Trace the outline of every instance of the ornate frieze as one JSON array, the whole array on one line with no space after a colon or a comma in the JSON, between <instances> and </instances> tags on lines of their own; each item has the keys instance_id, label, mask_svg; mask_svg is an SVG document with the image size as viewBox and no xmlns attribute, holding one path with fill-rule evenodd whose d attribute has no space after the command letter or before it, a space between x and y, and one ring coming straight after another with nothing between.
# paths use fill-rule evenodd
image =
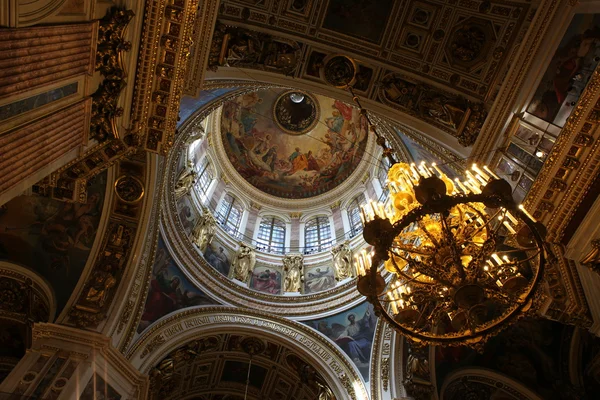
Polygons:
<instances>
[{"instance_id":1,"label":"ornate frieze","mask_svg":"<svg viewBox=\"0 0 600 400\"><path fill-rule=\"evenodd\" d=\"M198 0L164 0L160 1L148 1L145 14L145 26L140 53L140 62L145 70L136 77L136 94L132 120L141 122L144 133L144 148L148 151L165 155L173 145L181 97L193 40L193 32L198 4Z\"/></svg>"}]
</instances>

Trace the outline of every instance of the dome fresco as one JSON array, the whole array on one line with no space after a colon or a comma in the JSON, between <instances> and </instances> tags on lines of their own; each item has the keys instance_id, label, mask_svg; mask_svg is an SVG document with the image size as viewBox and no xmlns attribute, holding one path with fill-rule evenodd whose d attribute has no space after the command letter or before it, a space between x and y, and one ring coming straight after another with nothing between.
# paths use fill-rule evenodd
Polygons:
<instances>
[{"instance_id":1,"label":"dome fresco","mask_svg":"<svg viewBox=\"0 0 600 400\"><path fill-rule=\"evenodd\" d=\"M284 110L273 105L280 103L282 96L290 96L286 89L273 90L266 89L240 96L224 104L221 119L221 134L227 157L241 176L251 184L265 193L282 198L297 199L308 198L322 194L336 187L349 177L358 165L365 151L368 135L367 123L356 108L336 100L318 95L306 95L302 102L288 101ZM315 102L313 117L318 120L311 131L281 130L282 122L293 120L295 113L294 107L303 107L305 101ZM303 122L309 117L302 115Z\"/></svg>"}]
</instances>

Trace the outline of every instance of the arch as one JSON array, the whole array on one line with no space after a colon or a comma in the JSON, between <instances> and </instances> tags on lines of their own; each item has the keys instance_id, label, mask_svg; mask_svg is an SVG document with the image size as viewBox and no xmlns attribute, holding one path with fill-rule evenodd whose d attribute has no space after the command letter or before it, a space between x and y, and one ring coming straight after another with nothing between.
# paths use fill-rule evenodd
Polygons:
<instances>
[{"instance_id":1,"label":"arch","mask_svg":"<svg viewBox=\"0 0 600 400\"><path fill-rule=\"evenodd\" d=\"M7 277L24 283L31 279L31 286L36 294L40 299L48 308L48 321L40 321L43 322L53 322L56 315L57 305L55 293L51 285L44 277L29 269L13 263L5 261L0 261L0 276Z\"/></svg>"},{"instance_id":2,"label":"arch","mask_svg":"<svg viewBox=\"0 0 600 400\"><path fill-rule=\"evenodd\" d=\"M464 368L453 372L447 377L442 385L440 392L440 400L449 400L447 392L453 385L473 383L474 385L487 386L497 390L500 390L510 396L510 398L524 400L543 400L540 396L522 384L509 377L495 371L483 368ZM504 399L507 397L499 397Z\"/></svg>"},{"instance_id":3,"label":"arch","mask_svg":"<svg viewBox=\"0 0 600 400\"><path fill-rule=\"evenodd\" d=\"M332 213L331 208L327 208L329 209L324 209L316 210L301 216L299 220L300 223L306 223L313 219L317 217L328 217L328 218L333 216L333 211Z\"/></svg>"},{"instance_id":4,"label":"arch","mask_svg":"<svg viewBox=\"0 0 600 400\"><path fill-rule=\"evenodd\" d=\"M0 25L19 28L36 25L42 23L46 19L58 13L67 0L8 0L6 5L3 5L0 10Z\"/></svg>"},{"instance_id":5,"label":"arch","mask_svg":"<svg viewBox=\"0 0 600 400\"><path fill-rule=\"evenodd\" d=\"M307 359L325 379L337 398L344 399L365 400L369 398L364 382L356 368L331 341L303 324L257 311L225 307L214 307L197 307L178 312L158 321L147 330L126 352L126 356L135 368L146 374L166 356L171 352L182 345L206 334L213 334L223 331L234 330L241 333L249 333L277 340Z\"/></svg>"}]
</instances>

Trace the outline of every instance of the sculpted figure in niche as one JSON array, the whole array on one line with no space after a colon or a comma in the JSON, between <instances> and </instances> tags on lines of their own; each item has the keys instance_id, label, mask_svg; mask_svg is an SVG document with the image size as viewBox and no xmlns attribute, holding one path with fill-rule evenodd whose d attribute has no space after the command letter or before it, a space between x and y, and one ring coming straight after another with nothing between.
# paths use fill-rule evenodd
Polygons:
<instances>
[{"instance_id":1,"label":"sculpted figure in niche","mask_svg":"<svg viewBox=\"0 0 600 400\"><path fill-rule=\"evenodd\" d=\"M428 357L428 347L423 347L421 348L413 346L408 346L408 355L406 365L406 373L408 379L418 378L426 380L429 380L430 376L430 371Z\"/></svg>"},{"instance_id":2,"label":"sculpted figure in niche","mask_svg":"<svg viewBox=\"0 0 600 400\"><path fill-rule=\"evenodd\" d=\"M190 136L188 137L186 141L186 145L190 145L196 141L201 139L205 136L205 131L201 123L199 123L192 128Z\"/></svg>"},{"instance_id":3,"label":"sculpted figure in niche","mask_svg":"<svg viewBox=\"0 0 600 400\"><path fill-rule=\"evenodd\" d=\"M335 247L331 250L336 276L336 279L339 281L353 276L352 271L352 252L349 246L349 242L347 241Z\"/></svg>"},{"instance_id":4,"label":"sculpted figure in niche","mask_svg":"<svg viewBox=\"0 0 600 400\"><path fill-rule=\"evenodd\" d=\"M283 260L285 276L284 287L284 292L300 292L304 280L303 271L303 255L287 255Z\"/></svg>"},{"instance_id":5,"label":"sculpted figure in niche","mask_svg":"<svg viewBox=\"0 0 600 400\"><path fill-rule=\"evenodd\" d=\"M198 246L203 254L210 243L215 233L216 225L216 221L208 209L204 209L202 214L199 219L195 227L192 232L192 242Z\"/></svg>"},{"instance_id":6,"label":"sculpted figure in niche","mask_svg":"<svg viewBox=\"0 0 600 400\"><path fill-rule=\"evenodd\" d=\"M188 161L185 168L182 171L179 176L174 189L176 200L188 194L193 186L197 174L191 161Z\"/></svg>"},{"instance_id":7,"label":"sculpted figure in niche","mask_svg":"<svg viewBox=\"0 0 600 400\"><path fill-rule=\"evenodd\" d=\"M254 268L256 261L256 255L254 249L248 245L240 241L240 247L233 261L232 266L232 277L246 283L249 274Z\"/></svg>"}]
</instances>

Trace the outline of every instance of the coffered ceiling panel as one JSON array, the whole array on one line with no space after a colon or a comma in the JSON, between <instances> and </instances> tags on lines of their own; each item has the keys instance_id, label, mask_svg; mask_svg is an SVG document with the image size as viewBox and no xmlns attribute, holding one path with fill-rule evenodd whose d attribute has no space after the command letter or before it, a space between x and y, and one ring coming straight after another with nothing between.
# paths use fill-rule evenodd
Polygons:
<instances>
[{"instance_id":1,"label":"coffered ceiling panel","mask_svg":"<svg viewBox=\"0 0 600 400\"><path fill-rule=\"evenodd\" d=\"M492 100L494 89L501 81L504 66L515 44L522 39L535 13L537 2L515 1L429 0L377 0L236 0L223 2L219 15L221 20L242 22L246 25L293 37L311 49L304 55L313 60L320 53L329 53L333 50L353 56L372 70L384 65L392 72L404 72L464 94L473 99Z\"/></svg>"}]
</instances>

